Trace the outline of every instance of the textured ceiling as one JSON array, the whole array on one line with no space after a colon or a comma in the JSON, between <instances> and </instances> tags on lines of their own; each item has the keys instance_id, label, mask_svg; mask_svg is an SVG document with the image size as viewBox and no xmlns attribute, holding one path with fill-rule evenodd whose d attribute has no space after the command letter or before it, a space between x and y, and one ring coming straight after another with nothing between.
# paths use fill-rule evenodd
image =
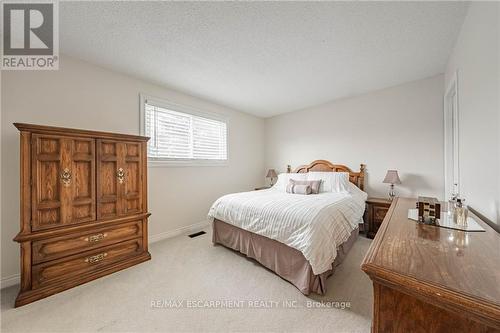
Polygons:
<instances>
[{"instance_id":1,"label":"textured ceiling","mask_svg":"<svg viewBox=\"0 0 500 333\"><path fill-rule=\"evenodd\" d=\"M458 2L160 2L60 2L60 52L106 67L170 87L242 111L265 117L296 110L338 99L442 73L465 15L466 3Z\"/></svg>"}]
</instances>

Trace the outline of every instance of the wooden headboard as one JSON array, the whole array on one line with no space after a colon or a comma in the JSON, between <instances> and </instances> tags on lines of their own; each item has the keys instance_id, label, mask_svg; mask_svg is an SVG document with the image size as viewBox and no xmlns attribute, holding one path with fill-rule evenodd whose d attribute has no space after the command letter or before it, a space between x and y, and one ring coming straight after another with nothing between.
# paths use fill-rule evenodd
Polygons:
<instances>
[{"instance_id":1,"label":"wooden headboard","mask_svg":"<svg viewBox=\"0 0 500 333\"><path fill-rule=\"evenodd\" d=\"M324 160L316 160L307 165L303 165L295 169L293 172L298 173L306 173L311 171L326 172L349 172L349 180L359 188L364 191L364 188L365 164L360 164L360 172L353 172L351 169L344 165L334 164L328 161ZM286 172L292 172L289 165Z\"/></svg>"}]
</instances>

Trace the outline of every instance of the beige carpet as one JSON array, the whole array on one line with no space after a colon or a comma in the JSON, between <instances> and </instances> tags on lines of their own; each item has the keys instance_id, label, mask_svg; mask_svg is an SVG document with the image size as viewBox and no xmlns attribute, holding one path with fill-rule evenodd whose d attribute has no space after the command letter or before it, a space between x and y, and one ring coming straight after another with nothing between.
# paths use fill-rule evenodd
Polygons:
<instances>
[{"instance_id":1,"label":"beige carpet","mask_svg":"<svg viewBox=\"0 0 500 333\"><path fill-rule=\"evenodd\" d=\"M370 244L370 240L359 237L346 259L328 281L329 294L322 296L305 297L293 286L256 263L221 246L212 246L210 233L194 238L181 236L153 244L149 247L153 260L28 305L16 309L12 308L17 291L17 286L1 290L1 332L59 332L126 331L130 332L171 331L203 331L224 332L228 331L347 332L370 332L372 293L370 280L360 269L360 264ZM308 301L327 301L350 302L350 308L340 309L343 304L327 303L317 303L327 308L309 308ZM160 301L159 308L152 308L151 301ZM224 308L215 302L228 299ZM202 309L192 307L206 304L212 308ZM172 301L183 301L179 308L173 308L177 303Z\"/></svg>"}]
</instances>

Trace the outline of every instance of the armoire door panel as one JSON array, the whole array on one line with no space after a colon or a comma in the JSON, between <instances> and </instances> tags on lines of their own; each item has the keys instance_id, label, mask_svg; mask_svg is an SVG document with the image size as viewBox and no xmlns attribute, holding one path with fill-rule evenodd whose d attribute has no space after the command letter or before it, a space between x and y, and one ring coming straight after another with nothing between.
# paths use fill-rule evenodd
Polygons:
<instances>
[{"instance_id":1,"label":"armoire door panel","mask_svg":"<svg viewBox=\"0 0 500 333\"><path fill-rule=\"evenodd\" d=\"M74 182L72 188L72 211L71 213L73 222L76 223L92 221L96 219L96 200L95 177L95 140L91 139L74 139L71 141L72 147L72 167Z\"/></svg>"},{"instance_id":2,"label":"armoire door panel","mask_svg":"<svg viewBox=\"0 0 500 333\"><path fill-rule=\"evenodd\" d=\"M141 172L142 168L141 148L141 143L128 143L124 143L125 147L124 166L125 173L123 203L123 214L134 214L142 212L142 189Z\"/></svg>"},{"instance_id":3,"label":"armoire door panel","mask_svg":"<svg viewBox=\"0 0 500 333\"><path fill-rule=\"evenodd\" d=\"M58 177L60 168L60 160L39 160L37 170L38 168L38 179L40 184L40 188L44 190L38 190L38 202L42 203L47 202L60 201L60 193Z\"/></svg>"},{"instance_id":4,"label":"armoire door panel","mask_svg":"<svg viewBox=\"0 0 500 333\"><path fill-rule=\"evenodd\" d=\"M118 168L118 158L119 142L103 140L97 140L97 165L97 181L98 185L97 194L98 195L97 202L98 207L97 212L98 218L110 218L117 217L119 213L118 205L120 200L118 200L119 194L118 181L116 175Z\"/></svg>"},{"instance_id":5,"label":"armoire door panel","mask_svg":"<svg viewBox=\"0 0 500 333\"><path fill-rule=\"evenodd\" d=\"M101 161L100 166L100 170L101 184L100 182L101 194L102 196L109 197L113 196L116 198L118 194L117 187L116 175L116 170L118 169L117 165L117 161Z\"/></svg>"},{"instance_id":6,"label":"armoire door panel","mask_svg":"<svg viewBox=\"0 0 500 333\"><path fill-rule=\"evenodd\" d=\"M61 224L64 225L73 223L73 215L72 217L73 205L72 201L73 195L73 189L75 182L75 176L72 163L72 144L71 139L63 138L61 141L61 166L62 170L60 175L61 193Z\"/></svg>"},{"instance_id":7,"label":"armoire door panel","mask_svg":"<svg viewBox=\"0 0 500 333\"><path fill-rule=\"evenodd\" d=\"M74 194L74 200L91 199L93 195L94 190L93 188L94 182L91 181L94 175L93 170L93 160L76 160L73 164L73 170L75 170L75 186L73 196Z\"/></svg>"},{"instance_id":8,"label":"armoire door panel","mask_svg":"<svg viewBox=\"0 0 500 333\"><path fill-rule=\"evenodd\" d=\"M142 147L141 143L104 140L98 141L98 183L100 187L98 190L98 218L109 218L127 215L137 214L142 212L142 183L141 179L142 165Z\"/></svg>"},{"instance_id":9,"label":"armoire door panel","mask_svg":"<svg viewBox=\"0 0 500 333\"><path fill-rule=\"evenodd\" d=\"M32 145L32 186L33 190L32 221L32 230L39 230L95 220L95 165L94 148L95 144L93 139L65 137L33 134Z\"/></svg>"},{"instance_id":10,"label":"armoire door panel","mask_svg":"<svg viewBox=\"0 0 500 333\"><path fill-rule=\"evenodd\" d=\"M59 177L62 170L62 139L57 137L32 134L32 172L31 176L32 190L32 230L39 230L54 227L61 225L61 207L62 203L61 192L61 186Z\"/></svg>"},{"instance_id":11,"label":"armoire door panel","mask_svg":"<svg viewBox=\"0 0 500 333\"><path fill-rule=\"evenodd\" d=\"M130 143L125 143L126 147L126 157L131 159L132 158L137 157L135 158L140 158L141 154L141 144L137 142L132 143L128 142Z\"/></svg>"}]
</instances>

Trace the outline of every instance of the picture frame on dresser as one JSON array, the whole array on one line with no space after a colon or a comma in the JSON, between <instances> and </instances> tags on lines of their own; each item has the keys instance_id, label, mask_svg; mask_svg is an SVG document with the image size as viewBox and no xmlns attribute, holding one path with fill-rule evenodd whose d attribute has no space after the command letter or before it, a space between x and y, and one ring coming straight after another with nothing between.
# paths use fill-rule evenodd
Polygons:
<instances>
[{"instance_id":1,"label":"picture frame on dresser","mask_svg":"<svg viewBox=\"0 0 500 333\"><path fill-rule=\"evenodd\" d=\"M21 286L15 302L16 307L26 304L151 259L148 249L148 236L147 227L149 215L147 201L147 143L149 137L38 125L15 123L15 127L20 131L20 231L13 240L20 244Z\"/></svg>"}]
</instances>

